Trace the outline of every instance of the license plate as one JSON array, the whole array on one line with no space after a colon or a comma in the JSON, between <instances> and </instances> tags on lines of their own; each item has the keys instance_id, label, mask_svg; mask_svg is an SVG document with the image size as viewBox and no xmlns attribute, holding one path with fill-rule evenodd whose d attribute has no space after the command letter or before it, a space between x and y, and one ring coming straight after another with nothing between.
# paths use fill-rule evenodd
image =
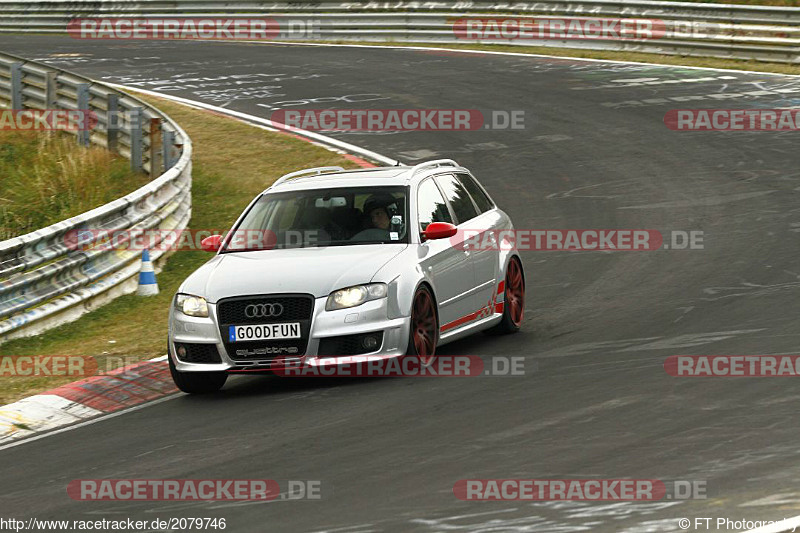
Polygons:
<instances>
[{"instance_id":1,"label":"license plate","mask_svg":"<svg viewBox=\"0 0 800 533\"><path fill-rule=\"evenodd\" d=\"M229 342L260 340L296 339L301 337L301 330L299 321L294 323L268 324L263 325L229 326Z\"/></svg>"}]
</instances>

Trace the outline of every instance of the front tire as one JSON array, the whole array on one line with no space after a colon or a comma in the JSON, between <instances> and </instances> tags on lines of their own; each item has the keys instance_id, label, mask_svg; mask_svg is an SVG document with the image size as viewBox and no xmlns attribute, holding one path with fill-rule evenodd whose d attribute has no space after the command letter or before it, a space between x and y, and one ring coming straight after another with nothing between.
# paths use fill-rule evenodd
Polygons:
<instances>
[{"instance_id":1,"label":"front tire","mask_svg":"<svg viewBox=\"0 0 800 533\"><path fill-rule=\"evenodd\" d=\"M227 379L227 373L223 372L182 372L177 370L173 361L172 357L168 354L170 373L175 384L182 392L193 394L207 394L219 391L225 383Z\"/></svg>"},{"instance_id":2,"label":"front tire","mask_svg":"<svg viewBox=\"0 0 800 533\"><path fill-rule=\"evenodd\" d=\"M436 305L432 293L425 285L421 285L416 291L412 302L410 332L407 351L407 355L417 357L421 365L426 366L430 365L435 357L436 346L438 339L438 320L436 312Z\"/></svg>"},{"instance_id":3,"label":"front tire","mask_svg":"<svg viewBox=\"0 0 800 533\"><path fill-rule=\"evenodd\" d=\"M504 306L502 318L499 324L488 330L487 333L498 334L508 334L518 332L523 322L525 299L525 285L524 276L520 260L516 257L512 257L509 261L507 268L505 279Z\"/></svg>"}]
</instances>

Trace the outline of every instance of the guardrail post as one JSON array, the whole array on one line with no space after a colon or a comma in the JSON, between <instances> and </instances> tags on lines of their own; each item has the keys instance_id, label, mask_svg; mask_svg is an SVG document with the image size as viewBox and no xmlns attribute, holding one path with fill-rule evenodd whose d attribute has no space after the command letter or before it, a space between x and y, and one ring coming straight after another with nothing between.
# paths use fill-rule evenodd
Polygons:
<instances>
[{"instance_id":1,"label":"guardrail post","mask_svg":"<svg viewBox=\"0 0 800 533\"><path fill-rule=\"evenodd\" d=\"M107 150L118 153L119 125L119 95L115 93L109 93L106 95L107 109L107 123L106 128L107 140Z\"/></svg>"},{"instance_id":2,"label":"guardrail post","mask_svg":"<svg viewBox=\"0 0 800 533\"><path fill-rule=\"evenodd\" d=\"M90 131L89 102L89 83L80 83L76 85L76 93L77 109L83 112L84 114L81 128L77 132L78 143L84 146L88 146L90 141Z\"/></svg>"},{"instance_id":3,"label":"guardrail post","mask_svg":"<svg viewBox=\"0 0 800 533\"><path fill-rule=\"evenodd\" d=\"M23 75L22 70L23 62L16 62L11 65L10 69L11 79L10 77L11 89L11 108L17 110L22 109L22 81Z\"/></svg>"},{"instance_id":4,"label":"guardrail post","mask_svg":"<svg viewBox=\"0 0 800 533\"><path fill-rule=\"evenodd\" d=\"M130 140L131 138L130 155L131 169L135 172L140 172L143 168L143 140L142 121L143 111L142 107L132 108L130 123Z\"/></svg>"},{"instance_id":5,"label":"guardrail post","mask_svg":"<svg viewBox=\"0 0 800 533\"><path fill-rule=\"evenodd\" d=\"M161 174L161 152L162 148L161 127L161 120L158 118L151 118L149 122L149 150L150 176L153 180Z\"/></svg>"},{"instance_id":6,"label":"guardrail post","mask_svg":"<svg viewBox=\"0 0 800 533\"><path fill-rule=\"evenodd\" d=\"M47 71L45 74L45 109L55 109L57 98L57 72L53 71Z\"/></svg>"},{"instance_id":7,"label":"guardrail post","mask_svg":"<svg viewBox=\"0 0 800 533\"><path fill-rule=\"evenodd\" d=\"M175 162L172 157L172 153L174 149L175 139L175 132L164 127L162 123L162 148L164 171L165 172L174 166Z\"/></svg>"}]
</instances>

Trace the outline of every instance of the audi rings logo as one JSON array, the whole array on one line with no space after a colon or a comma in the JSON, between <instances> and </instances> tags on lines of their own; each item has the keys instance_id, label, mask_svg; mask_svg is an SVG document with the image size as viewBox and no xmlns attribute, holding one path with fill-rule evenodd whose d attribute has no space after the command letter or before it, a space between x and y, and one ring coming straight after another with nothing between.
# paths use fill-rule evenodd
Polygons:
<instances>
[{"instance_id":1,"label":"audi rings logo","mask_svg":"<svg viewBox=\"0 0 800 533\"><path fill-rule=\"evenodd\" d=\"M247 318L258 318L279 317L283 312L283 306L278 303L271 304L267 303L265 304L251 304L246 306L244 311Z\"/></svg>"}]
</instances>

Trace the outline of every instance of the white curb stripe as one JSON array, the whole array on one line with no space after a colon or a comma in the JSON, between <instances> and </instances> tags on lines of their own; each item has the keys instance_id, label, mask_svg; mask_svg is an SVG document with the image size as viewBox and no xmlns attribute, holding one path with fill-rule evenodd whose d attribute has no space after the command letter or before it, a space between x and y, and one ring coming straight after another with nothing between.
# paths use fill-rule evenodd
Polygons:
<instances>
[{"instance_id":1,"label":"white curb stripe","mask_svg":"<svg viewBox=\"0 0 800 533\"><path fill-rule=\"evenodd\" d=\"M55 395L45 394L39 394L18 401L0 408L0 443L30 435L97 416L104 413L92 408Z\"/></svg>"},{"instance_id":2,"label":"white curb stripe","mask_svg":"<svg viewBox=\"0 0 800 533\"><path fill-rule=\"evenodd\" d=\"M163 398L104 416L103 412L57 395L45 392L0 407L0 444L11 442L0 447L1 450L86 425L86 423L105 419L149 405L159 403ZM152 362L162 362L167 360L167 355L162 355L148 360ZM55 431L49 431L60 427L63 429ZM171 395L167 398L176 397L179 395ZM85 423L70 425L81 421ZM37 436L33 435L46 432Z\"/></svg>"},{"instance_id":3,"label":"white curb stripe","mask_svg":"<svg viewBox=\"0 0 800 533\"><path fill-rule=\"evenodd\" d=\"M4 445L0 446L0 451L38 440L69 431L80 428L113 418L148 407L156 405L182 396L182 394L171 394L171 395L113 413L102 416L73 425L45 433L37 435Z\"/></svg>"}]
</instances>

